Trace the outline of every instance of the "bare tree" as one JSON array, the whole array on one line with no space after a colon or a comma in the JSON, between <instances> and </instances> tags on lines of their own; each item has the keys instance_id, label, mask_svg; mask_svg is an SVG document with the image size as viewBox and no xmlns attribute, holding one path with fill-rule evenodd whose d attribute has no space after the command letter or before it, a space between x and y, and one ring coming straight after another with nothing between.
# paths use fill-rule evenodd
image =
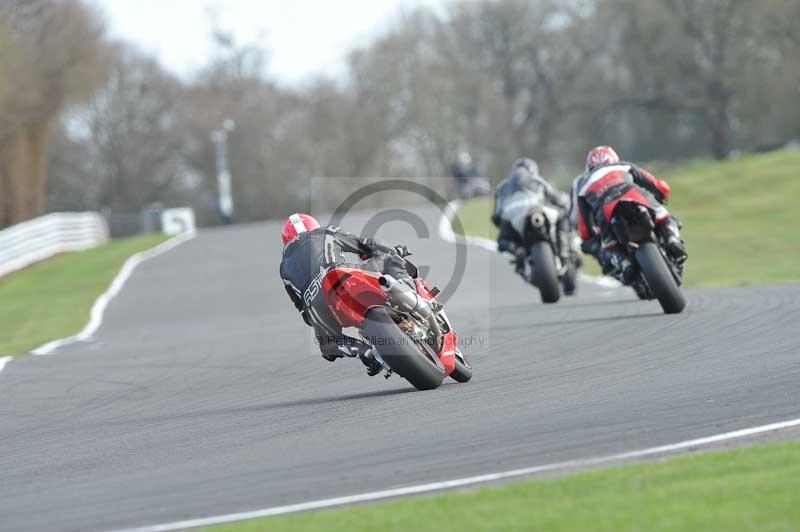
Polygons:
<instances>
[{"instance_id":1,"label":"bare tree","mask_svg":"<svg viewBox=\"0 0 800 532\"><path fill-rule=\"evenodd\" d=\"M461 47L480 63L484 71L491 75L486 82L497 87L504 103L507 127L517 155L525 153L547 160L552 146L570 116L584 109L587 95L584 91L598 44L587 37L591 35L590 6L587 2L559 2L548 0L524 1L510 0L503 2L484 2L459 4L455 6L453 16L453 31L461 31Z\"/></svg>"},{"instance_id":2,"label":"bare tree","mask_svg":"<svg viewBox=\"0 0 800 532\"><path fill-rule=\"evenodd\" d=\"M103 27L93 12L80 0L65 0L58 2L43 0L9 0L0 5L0 39L4 40L0 59L0 72L5 73L0 84L0 226L11 224L42 214L45 208L47 146L52 124L66 104L86 98L104 77Z\"/></svg>"},{"instance_id":3,"label":"bare tree","mask_svg":"<svg viewBox=\"0 0 800 532\"><path fill-rule=\"evenodd\" d=\"M682 57L679 64L685 74L679 82L689 84L693 78L699 82L693 99L684 104L702 111L711 137L711 152L717 158L728 157L732 144L732 109L737 93L737 73L741 71L742 65L751 58L747 55L751 50L747 42L751 34L755 12L748 8L753 4L748 0L710 0L702 3L690 0L662 0L677 20L680 31L690 44L691 50Z\"/></svg>"},{"instance_id":4,"label":"bare tree","mask_svg":"<svg viewBox=\"0 0 800 532\"><path fill-rule=\"evenodd\" d=\"M505 173L511 161L521 155L534 156L550 171L576 170L589 144L612 143L634 158L673 158L711 154L722 158L733 148L757 148L800 136L800 111L795 104L800 94L800 42L792 17L800 12L798 0L711 0L700 2L685 0L488 0L453 3L440 14L424 8L404 13L371 42L350 53L346 79L318 79L299 87L286 87L269 77L267 51L257 43L239 43L225 31L215 30L216 52L193 80L178 82L140 54L122 52L107 86L81 115L88 120L79 128L73 114L58 128L51 160L61 171L51 190L52 205L92 198L93 205L135 210L151 201L178 198L194 205L205 223L213 220L216 174L210 133L229 118L237 123L228 143L238 221L278 217L293 209L325 210L336 206L353 187L372 177L442 175L458 151L468 148L491 176ZM0 113L36 108L38 89L20 96L7 79L32 80L17 50L20 35L0 26ZM14 138L24 120L1 121ZM314 177L352 177L351 183Z\"/></svg>"},{"instance_id":5,"label":"bare tree","mask_svg":"<svg viewBox=\"0 0 800 532\"><path fill-rule=\"evenodd\" d=\"M181 184L180 179L184 174L182 159L185 135L185 117L187 110L183 100L184 90L179 81L163 70L153 59L145 57L131 49L118 48L107 86L94 97L79 120L86 131L86 144L95 175L100 184L98 201L99 206L119 212L135 212L148 204L164 198L166 194Z\"/></svg>"}]
</instances>

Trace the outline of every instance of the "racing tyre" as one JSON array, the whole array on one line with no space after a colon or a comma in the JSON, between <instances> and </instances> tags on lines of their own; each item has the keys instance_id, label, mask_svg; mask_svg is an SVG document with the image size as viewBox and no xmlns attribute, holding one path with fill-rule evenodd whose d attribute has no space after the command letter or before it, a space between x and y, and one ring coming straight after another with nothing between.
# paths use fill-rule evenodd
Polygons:
<instances>
[{"instance_id":1,"label":"racing tyre","mask_svg":"<svg viewBox=\"0 0 800 532\"><path fill-rule=\"evenodd\" d=\"M451 378L458 382L463 383L468 382L472 377L472 368L466 358L462 354L456 353L455 360L455 369L450 375Z\"/></svg>"},{"instance_id":2,"label":"racing tyre","mask_svg":"<svg viewBox=\"0 0 800 532\"><path fill-rule=\"evenodd\" d=\"M668 268L657 245L652 242L642 242L636 252L636 258L651 290L661 305L666 314L674 314L682 312L686 305L685 298Z\"/></svg>"},{"instance_id":3,"label":"racing tyre","mask_svg":"<svg viewBox=\"0 0 800 532\"><path fill-rule=\"evenodd\" d=\"M362 327L367 337L372 340L382 360L396 373L404 378L419 390L427 390L434 389L440 386L444 379L445 370L438 357L431 347L424 341L415 341L408 337L393 319L394 312L384 307L375 307L367 312L364 323Z\"/></svg>"},{"instance_id":4,"label":"racing tyre","mask_svg":"<svg viewBox=\"0 0 800 532\"><path fill-rule=\"evenodd\" d=\"M554 303L558 301L560 296L560 290L558 277L553 252L549 243L544 241L540 241L533 244L531 251L531 255L534 267L534 283L538 288L540 292L541 298L544 303Z\"/></svg>"},{"instance_id":5,"label":"racing tyre","mask_svg":"<svg viewBox=\"0 0 800 532\"><path fill-rule=\"evenodd\" d=\"M577 289L577 269L575 263L570 259L565 273L561 280L564 295L571 296L575 294Z\"/></svg>"}]
</instances>

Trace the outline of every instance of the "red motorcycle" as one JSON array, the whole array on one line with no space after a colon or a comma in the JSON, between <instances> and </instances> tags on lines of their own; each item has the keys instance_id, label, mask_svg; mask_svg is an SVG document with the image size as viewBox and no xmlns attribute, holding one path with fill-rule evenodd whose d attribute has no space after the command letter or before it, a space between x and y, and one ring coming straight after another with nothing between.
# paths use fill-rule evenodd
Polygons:
<instances>
[{"instance_id":1,"label":"red motorcycle","mask_svg":"<svg viewBox=\"0 0 800 532\"><path fill-rule=\"evenodd\" d=\"M323 297L342 327L356 327L363 339L375 348L378 358L386 368L386 379L394 372L403 377L419 390L430 390L438 387L448 376L459 382L468 382L472 376L472 368L457 346L457 336L436 296L440 292L418 276L417 268L406 259L406 267L415 283L415 289L387 274L343 267L334 268L327 272L322 281Z\"/></svg>"},{"instance_id":2,"label":"red motorcycle","mask_svg":"<svg viewBox=\"0 0 800 532\"><path fill-rule=\"evenodd\" d=\"M657 205L637 186L633 185L629 175L631 167L621 164L604 167L595 171L582 187L579 195L594 195L598 201L605 196L602 206L602 219L593 221L603 227L603 241L613 236L624 249L634 267L634 276L624 282L633 287L640 299L657 299L666 314L681 313L687 304L681 288L686 257L677 258L669 256L667 249L669 235L660 230L657 215Z\"/></svg>"}]
</instances>

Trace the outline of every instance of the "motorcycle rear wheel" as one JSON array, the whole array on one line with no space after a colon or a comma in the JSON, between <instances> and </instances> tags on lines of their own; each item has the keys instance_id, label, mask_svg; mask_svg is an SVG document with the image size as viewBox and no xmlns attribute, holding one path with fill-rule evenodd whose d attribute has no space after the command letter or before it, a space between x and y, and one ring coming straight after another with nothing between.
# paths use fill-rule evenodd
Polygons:
<instances>
[{"instance_id":1,"label":"motorcycle rear wheel","mask_svg":"<svg viewBox=\"0 0 800 532\"><path fill-rule=\"evenodd\" d=\"M422 342L415 342L400 328L393 318L393 311L385 307L374 307L367 312L362 328L379 353L382 360L391 368L393 372L403 377L419 390L430 390L439 387L444 380L445 372L443 365L430 347Z\"/></svg>"},{"instance_id":2,"label":"motorcycle rear wheel","mask_svg":"<svg viewBox=\"0 0 800 532\"><path fill-rule=\"evenodd\" d=\"M636 251L636 258L651 290L658 300L666 314L674 314L682 312L686 305L686 300L670 271L657 245L652 242L642 242Z\"/></svg>"},{"instance_id":3,"label":"motorcycle rear wheel","mask_svg":"<svg viewBox=\"0 0 800 532\"><path fill-rule=\"evenodd\" d=\"M560 290L559 281L552 249L549 243L544 241L539 241L534 243L531 249L531 257L533 261L534 271L534 283L538 288L540 292L541 298L544 303L554 303L558 301L560 297Z\"/></svg>"}]
</instances>

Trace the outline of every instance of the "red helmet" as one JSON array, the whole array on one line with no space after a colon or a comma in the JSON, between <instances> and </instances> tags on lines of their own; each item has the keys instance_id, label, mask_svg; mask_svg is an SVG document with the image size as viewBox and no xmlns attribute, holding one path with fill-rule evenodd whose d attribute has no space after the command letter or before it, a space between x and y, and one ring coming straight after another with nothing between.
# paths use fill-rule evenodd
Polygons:
<instances>
[{"instance_id":1,"label":"red helmet","mask_svg":"<svg viewBox=\"0 0 800 532\"><path fill-rule=\"evenodd\" d=\"M586 160L586 167L587 171L592 171L599 167L618 163L620 162L620 158L613 148L606 146L600 146L591 150L588 154Z\"/></svg>"},{"instance_id":2,"label":"red helmet","mask_svg":"<svg viewBox=\"0 0 800 532\"><path fill-rule=\"evenodd\" d=\"M281 237L284 245L301 233L320 228L320 225L316 219L309 215L302 213L294 213L287 218L283 224Z\"/></svg>"}]
</instances>

